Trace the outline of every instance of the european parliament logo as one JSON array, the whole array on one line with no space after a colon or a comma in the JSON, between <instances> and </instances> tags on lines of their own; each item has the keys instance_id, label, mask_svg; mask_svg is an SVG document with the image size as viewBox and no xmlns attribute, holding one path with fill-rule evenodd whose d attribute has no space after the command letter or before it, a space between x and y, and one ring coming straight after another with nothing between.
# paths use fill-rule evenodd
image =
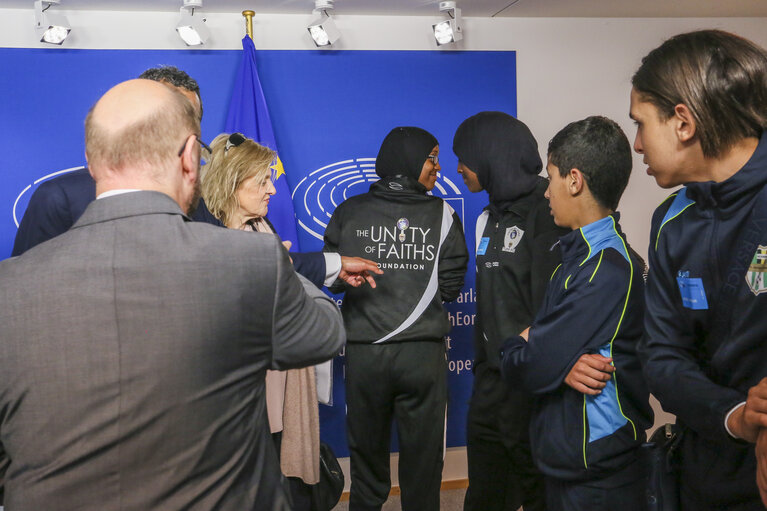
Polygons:
<instances>
[{"instance_id":1,"label":"european parliament logo","mask_svg":"<svg viewBox=\"0 0 767 511\"><path fill-rule=\"evenodd\" d=\"M360 157L336 162L312 171L295 186L292 195L298 226L313 237L323 241L323 234L336 207L342 202L352 196L367 192L371 184L376 182L379 178L375 172L375 158ZM451 205L464 223L464 200L457 186L440 172L433 192Z\"/></svg>"}]
</instances>

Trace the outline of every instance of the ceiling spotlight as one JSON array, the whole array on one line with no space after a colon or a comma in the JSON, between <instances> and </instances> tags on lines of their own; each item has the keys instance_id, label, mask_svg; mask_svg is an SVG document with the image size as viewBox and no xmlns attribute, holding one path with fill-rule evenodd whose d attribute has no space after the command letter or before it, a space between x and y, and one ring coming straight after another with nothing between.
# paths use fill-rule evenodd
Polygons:
<instances>
[{"instance_id":1,"label":"ceiling spotlight","mask_svg":"<svg viewBox=\"0 0 767 511\"><path fill-rule=\"evenodd\" d=\"M40 41L51 44L61 45L68 36L72 28L64 15L45 12L53 5L59 5L61 0L37 0L34 2L35 16L35 29L40 37Z\"/></svg>"},{"instance_id":2,"label":"ceiling spotlight","mask_svg":"<svg viewBox=\"0 0 767 511\"><path fill-rule=\"evenodd\" d=\"M329 46L335 43L340 37L340 32L336 26L334 21L327 11L333 9L333 0L315 0L315 8L313 12L317 14L317 18L312 21L307 28L313 40L317 47Z\"/></svg>"},{"instance_id":3,"label":"ceiling spotlight","mask_svg":"<svg viewBox=\"0 0 767 511\"><path fill-rule=\"evenodd\" d=\"M462 31L461 9L456 7L456 1L440 1L439 6L440 12L445 12L450 18L437 24L432 25L435 39L438 46L453 43L461 40L463 36Z\"/></svg>"},{"instance_id":4,"label":"ceiling spotlight","mask_svg":"<svg viewBox=\"0 0 767 511\"><path fill-rule=\"evenodd\" d=\"M180 10L181 16L176 26L176 30L181 38L187 46L194 46L203 45L209 37L210 33L209 30L205 24L205 20L199 12L197 16L194 16L195 10L202 7L202 0L183 0L183 5Z\"/></svg>"}]
</instances>

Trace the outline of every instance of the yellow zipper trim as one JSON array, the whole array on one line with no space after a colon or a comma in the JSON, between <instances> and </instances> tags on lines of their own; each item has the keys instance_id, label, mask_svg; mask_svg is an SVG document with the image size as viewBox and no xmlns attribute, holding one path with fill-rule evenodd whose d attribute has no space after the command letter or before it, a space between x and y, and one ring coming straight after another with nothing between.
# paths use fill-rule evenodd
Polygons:
<instances>
[{"instance_id":1,"label":"yellow zipper trim","mask_svg":"<svg viewBox=\"0 0 767 511\"><path fill-rule=\"evenodd\" d=\"M601 264L602 259L604 252L604 250L603 250L601 251L600 252L600 257L597 265L589 280L589 284L590 283L596 274L598 269Z\"/></svg>"},{"instance_id":2,"label":"yellow zipper trim","mask_svg":"<svg viewBox=\"0 0 767 511\"><path fill-rule=\"evenodd\" d=\"M630 255L624 240L619 234L615 225L615 219L612 220L614 230L619 239L620 239L626 253L630 268L630 276L627 293L626 300L625 299L623 310L614 334L610 342L610 356L612 359L613 353L613 343L616 338L626 311L630 295L633 278L633 263L631 262ZM619 396L617 377L617 368L613 375L616 394L616 398L621 415L632 425L635 441L637 438L636 426L633 421L625 415L622 409Z\"/></svg>"}]
</instances>

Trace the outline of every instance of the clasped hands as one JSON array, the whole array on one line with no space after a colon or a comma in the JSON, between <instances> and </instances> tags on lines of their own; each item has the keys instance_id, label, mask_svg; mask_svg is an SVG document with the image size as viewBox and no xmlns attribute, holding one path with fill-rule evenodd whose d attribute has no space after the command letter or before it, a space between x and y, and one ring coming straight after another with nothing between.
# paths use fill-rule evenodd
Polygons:
<instances>
[{"instance_id":1,"label":"clasped hands","mask_svg":"<svg viewBox=\"0 0 767 511\"><path fill-rule=\"evenodd\" d=\"M611 364L612 358L607 357L597 354L583 354L573 366L565 378L565 383L578 392L589 395L599 395L616 368ZM529 327L519 334L526 341L528 341L530 328Z\"/></svg>"}]
</instances>

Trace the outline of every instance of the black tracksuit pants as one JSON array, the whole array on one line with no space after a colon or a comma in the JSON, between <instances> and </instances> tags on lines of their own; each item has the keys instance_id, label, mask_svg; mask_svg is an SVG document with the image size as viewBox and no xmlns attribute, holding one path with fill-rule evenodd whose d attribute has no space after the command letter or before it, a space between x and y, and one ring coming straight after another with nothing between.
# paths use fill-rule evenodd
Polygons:
<instances>
[{"instance_id":1,"label":"black tracksuit pants","mask_svg":"<svg viewBox=\"0 0 767 511\"><path fill-rule=\"evenodd\" d=\"M346 377L347 433L350 452L351 472L350 511L380 510L390 491L390 441L392 418L396 419L399 448L399 481L403 511L438 511L442 470L444 459L444 438L447 397L447 368L445 343L441 340L374 344L348 343L346 347Z\"/></svg>"},{"instance_id":2,"label":"black tracksuit pants","mask_svg":"<svg viewBox=\"0 0 767 511\"><path fill-rule=\"evenodd\" d=\"M544 511L546 507L544 478L535 466L531 455L528 432L531 405L529 396L523 393L510 391L502 380L498 369L489 368L485 363L475 366L473 389L467 419L467 454L469 485L464 502L464 511L516 511L521 505L525 511Z\"/></svg>"}]
</instances>

